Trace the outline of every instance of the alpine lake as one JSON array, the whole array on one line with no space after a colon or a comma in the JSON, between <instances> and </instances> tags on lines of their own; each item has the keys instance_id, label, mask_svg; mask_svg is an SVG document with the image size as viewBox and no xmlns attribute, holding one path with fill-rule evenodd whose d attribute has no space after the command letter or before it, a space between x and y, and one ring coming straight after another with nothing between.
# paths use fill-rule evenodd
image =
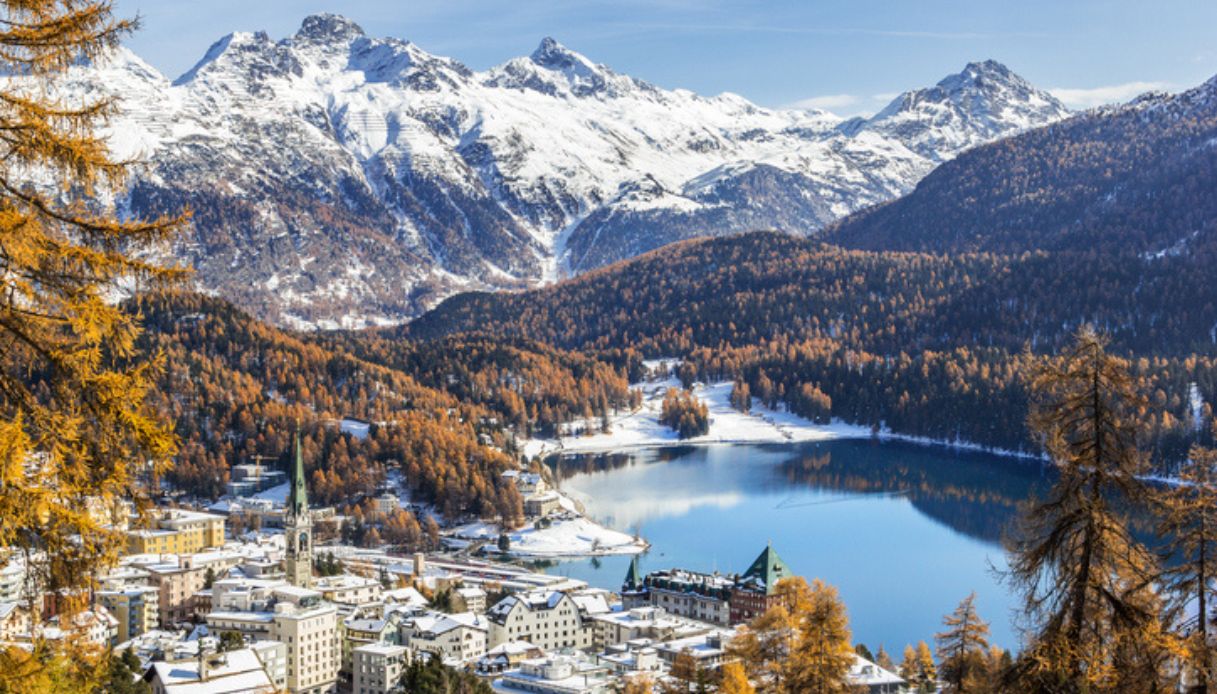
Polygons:
<instances>
[{"instance_id":1,"label":"alpine lake","mask_svg":"<svg viewBox=\"0 0 1217 694\"><path fill-rule=\"evenodd\" d=\"M588 515L610 527L642 536L652 545L639 559L641 572L675 568L730 574L744 571L769 542L795 574L836 585L847 608L854 640L876 651L881 644L897 659L905 644L930 643L946 615L968 594L975 591L980 615L990 622L992 643L1017 649L1020 600L1001 577L1007 565L1003 539L1016 529L1023 502L1045 493L1053 471L1040 462L896 441L853 439L797 444L678 446L608 453L556 455L548 461L562 490L583 504ZM548 572L579 578L596 587L619 590L632 557L616 555L557 562L545 567Z\"/></svg>"}]
</instances>

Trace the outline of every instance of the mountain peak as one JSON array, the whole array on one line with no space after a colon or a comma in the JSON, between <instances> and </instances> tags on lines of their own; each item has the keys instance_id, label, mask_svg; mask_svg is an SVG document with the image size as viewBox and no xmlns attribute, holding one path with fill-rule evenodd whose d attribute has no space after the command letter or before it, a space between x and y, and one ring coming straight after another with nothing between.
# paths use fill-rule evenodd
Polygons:
<instances>
[{"instance_id":1,"label":"mountain peak","mask_svg":"<svg viewBox=\"0 0 1217 694\"><path fill-rule=\"evenodd\" d=\"M321 13L306 17L295 35L296 40L307 41L317 43L330 43L347 42L365 35L364 30L355 22L343 16L330 13Z\"/></svg>"},{"instance_id":2,"label":"mountain peak","mask_svg":"<svg viewBox=\"0 0 1217 694\"><path fill-rule=\"evenodd\" d=\"M1031 84L1001 63L990 59L982 61L968 63L961 72L949 75L938 82L937 86L949 92L956 92L970 88L974 89L991 90L1005 85L1009 85L1021 88L1031 88Z\"/></svg>"},{"instance_id":3,"label":"mountain peak","mask_svg":"<svg viewBox=\"0 0 1217 694\"><path fill-rule=\"evenodd\" d=\"M1067 117L1069 111L1060 101L1045 91L1039 89L1001 63L991 59L969 63L959 72L946 76L932 87L902 93L862 126L896 138L920 154L935 161L941 161L977 144Z\"/></svg>"},{"instance_id":4,"label":"mountain peak","mask_svg":"<svg viewBox=\"0 0 1217 694\"><path fill-rule=\"evenodd\" d=\"M530 60L540 66L556 70L569 70L573 68L582 71L596 71L596 65L584 56L568 48L553 38L546 36L540 43L537 48L530 56Z\"/></svg>"},{"instance_id":5,"label":"mountain peak","mask_svg":"<svg viewBox=\"0 0 1217 694\"><path fill-rule=\"evenodd\" d=\"M596 64L581 54L566 47L552 37L545 37L528 58L516 58L490 71L487 83L494 86L530 89L551 95L568 94L580 97L613 93L615 89L633 81L616 75L611 70Z\"/></svg>"}]
</instances>

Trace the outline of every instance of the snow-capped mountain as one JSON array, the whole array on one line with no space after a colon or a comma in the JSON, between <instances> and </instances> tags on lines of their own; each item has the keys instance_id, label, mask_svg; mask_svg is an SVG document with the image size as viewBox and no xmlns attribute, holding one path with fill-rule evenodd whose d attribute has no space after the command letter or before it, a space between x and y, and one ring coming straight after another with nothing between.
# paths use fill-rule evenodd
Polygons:
<instances>
[{"instance_id":1,"label":"snow-capped mountain","mask_svg":"<svg viewBox=\"0 0 1217 694\"><path fill-rule=\"evenodd\" d=\"M845 121L827 112L766 109L730 93L708 98L685 90L665 90L599 65L547 37L533 53L480 73L403 40L371 38L345 17L309 16L294 36L276 41L264 34L234 33L215 43L194 67L172 83L130 52L74 69L65 88L70 94L121 96L124 110L108 129L118 156L144 160L122 202L135 215L192 208L192 228L170 253L194 266L200 287L225 295L265 318L296 326L355 326L406 319L455 291L523 287L634 255L682 238L767 227L807 234L848 213L907 192L937 164L965 148L1067 115L1059 103L995 63L974 64L929 90L908 93L872 119Z\"/></svg>"},{"instance_id":2,"label":"snow-capped mountain","mask_svg":"<svg viewBox=\"0 0 1217 694\"><path fill-rule=\"evenodd\" d=\"M966 65L962 72L946 77L933 87L902 93L871 119L847 125L848 130L864 129L880 133L901 141L919 154L935 162L951 158L966 149L995 140L1016 131L1028 129L1060 119L1069 114L1067 108L1053 96L1036 88L1001 64L990 60Z\"/></svg>"}]
</instances>

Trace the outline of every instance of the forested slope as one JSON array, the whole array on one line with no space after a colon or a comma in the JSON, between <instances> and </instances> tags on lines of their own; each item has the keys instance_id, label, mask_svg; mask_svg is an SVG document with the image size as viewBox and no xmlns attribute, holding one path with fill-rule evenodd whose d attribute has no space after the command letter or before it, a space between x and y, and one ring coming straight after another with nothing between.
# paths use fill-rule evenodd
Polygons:
<instances>
[{"instance_id":1,"label":"forested slope","mask_svg":"<svg viewBox=\"0 0 1217 694\"><path fill-rule=\"evenodd\" d=\"M153 405L171 417L183 446L168 479L180 490L211 499L221 494L232 464L250 461L252 455L270 455L285 463L293 430L300 423L311 492L320 503L353 504L376 489L390 469L400 469L415 499L433 503L447 517L471 515L522 519L521 500L513 485L501 483L500 472L516 465L511 453L514 436L552 424L560 418L601 414L604 408L627 405L630 395L624 373L604 363L539 345L485 349L474 343L399 348L359 346L363 356L383 359L382 365L348 352L337 337L289 333L256 320L222 300L193 294L163 294L144 297L130 308L141 312L146 329L143 348L162 354L164 367ZM341 431L343 417L372 423L366 440Z\"/></svg>"},{"instance_id":2,"label":"forested slope","mask_svg":"<svg viewBox=\"0 0 1217 694\"><path fill-rule=\"evenodd\" d=\"M1100 273L1083 256L1046 253L942 255L857 251L767 232L722 239L688 242L548 288L517 294L468 294L452 298L408 327L380 333L413 340L433 340L464 331L543 341L563 348L685 356L701 378L746 377L754 394L814 417L832 416L910 434L1018 449L1032 449L1025 425L1026 391L1021 377L1029 360L1058 348L1083 321L1110 331L1115 351L1130 356L1154 403L1148 432L1163 459L1175 458L1192 432L1191 383L1208 403L1217 392L1210 329L1217 321L1217 295L1210 286L1196 286L1186 301L1180 301L1177 266L1190 258L1122 259L1115 271Z\"/></svg>"}]
</instances>

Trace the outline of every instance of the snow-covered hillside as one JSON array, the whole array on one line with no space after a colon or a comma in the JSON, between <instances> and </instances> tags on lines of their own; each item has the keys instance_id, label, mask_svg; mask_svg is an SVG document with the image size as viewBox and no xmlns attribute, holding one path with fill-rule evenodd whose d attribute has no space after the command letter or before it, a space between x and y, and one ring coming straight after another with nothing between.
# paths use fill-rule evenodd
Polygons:
<instances>
[{"instance_id":1,"label":"snow-covered hillside","mask_svg":"<svg viewBox=\"0 0 1217 694\"><path fill-rule=\"evenodd\" d=\"M844 214L906 192L938 163L973 145L1066 116L1064 106L995 63L972 65L933 88L903 95L875 119L845 121L826 112L766 109L730 93L707 98L685 90L665 90L599 65L547 37L533 53L480 73L403 40L371 38L345 17L310 15L294 36L276 41L264 34L234 33L216 42L192 69L172 82L126 50L104 64L73 69L67 93L89 97L113 94L123 98L122 113L109 128L117 154L146 160L123 201L136 214L192 207L193 228L169 253L193 265L201 287L227 296L265 318L296 326L354 326L403 320L458 290L523 287L634 255L678 239L767 227L808 234Z\"/></svg>"}]
</instances>

